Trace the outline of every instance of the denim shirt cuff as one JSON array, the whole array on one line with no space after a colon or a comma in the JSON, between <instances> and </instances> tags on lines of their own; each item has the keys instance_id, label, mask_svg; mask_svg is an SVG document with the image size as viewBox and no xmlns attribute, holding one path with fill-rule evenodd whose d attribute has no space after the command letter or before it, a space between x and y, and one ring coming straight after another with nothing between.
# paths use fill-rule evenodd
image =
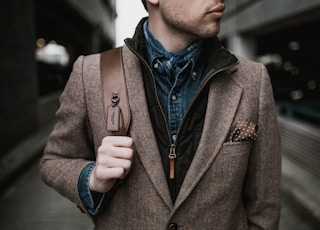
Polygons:
<instances>
[{"instance_id":1,"label":"denim shirt cuff","mask_svg":"<svg viewBox=\"0 0 320 230\"><path fill-rule=\"evenodd\" d=\"M94 215L98 214L106 195L105 193L92 192L89 188L89 179L92 171L96 163L97 162L92 162L85 166L80 175L78 182L78 191L81 199L83 203L90 215Z\"/></svg>"}]
</instances>

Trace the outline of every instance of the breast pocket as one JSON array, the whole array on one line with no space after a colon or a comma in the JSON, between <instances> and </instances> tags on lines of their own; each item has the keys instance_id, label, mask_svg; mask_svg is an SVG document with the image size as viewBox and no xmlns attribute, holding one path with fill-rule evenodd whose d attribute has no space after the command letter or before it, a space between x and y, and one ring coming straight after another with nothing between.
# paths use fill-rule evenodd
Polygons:
<instances>
[{"instance_id":1,"label":"breast pocket","mask_svg":"<svg viewBox=\"0 0 320 230\"><path fill-rule=\"evenodd\" d=\"M235 188L242 188L247 170L250 155L253 143L253 141L245 141L241 142L232 142L224 143L212 166L213 172L212 170L213 178L223 182L219 184L223 190L230 194L236 195L234 191L239 191Z\"/></svg>"},{"instance_id":2,"label":"breast pocket","mask_svg":"<svg viewBox=\"0 0 320 230\"><path fill-rule=\"evenodd\" d=\"M221 154L223 155L248 154L248 156L251 151L252 145L253 145L253 141L251 140L247 140L249 141L233 142L228 142L223 144Z\"/></svg>"}]
</instances>

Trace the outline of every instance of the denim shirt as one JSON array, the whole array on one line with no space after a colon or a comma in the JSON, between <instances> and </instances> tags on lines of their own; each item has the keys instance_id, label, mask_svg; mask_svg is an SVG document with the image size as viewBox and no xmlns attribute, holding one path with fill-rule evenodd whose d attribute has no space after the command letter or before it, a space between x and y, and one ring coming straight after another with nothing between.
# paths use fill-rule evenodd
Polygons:
<instances>
[{"instance_id":1,"label":"denim shirt","mask_svg":"<svg viewBox=\"0 0 320 230\"><path fill-rule=\"evenodd\" d=\"M146 39L147 55L147 60L153 71L156 87L157 95L162 109L166 118L170 136L174 142L179 129L180 124L184 115L188 108L195 94L199 87L204 75L204 62L199 61L202 47L202 40L198 40L189 45L188 47L183 50L176 53L172 53L165 50L161 44L153 36L148 29L148 20L144 24L144 34Z\"/></svg>"},{"instance_id":2,"label":"denim shirt","mask_svg":"<svg viewBox=\"0 0 320 230\"><path fill-rule=\"evenodd\" d=\"M204 62L199 61L202 47L202 40L196 41L180 52L174 53L169 52L164 49L160 42L155 39L148 29L148 21L146 21L144 25L144 33L146 41L147 53L147 60L152 69L156 85L157 95L162 109L167 120L168 129L173 142L174 142L182 119L198 88L204 76ZM89 178L95 163L94 162L87 165L81 172L78 182L78 191L81 199L90 214L94 215L98 213L107 193L92 193L89 188Z\"/></svg>"}]
</instances>

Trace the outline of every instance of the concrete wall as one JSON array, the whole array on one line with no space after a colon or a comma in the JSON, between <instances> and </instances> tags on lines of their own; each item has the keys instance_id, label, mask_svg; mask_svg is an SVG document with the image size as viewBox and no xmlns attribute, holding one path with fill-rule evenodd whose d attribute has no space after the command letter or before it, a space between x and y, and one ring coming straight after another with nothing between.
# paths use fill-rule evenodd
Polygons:
<instances>
[{"instance_id":1,"label":"concrete wall","mask_svg":"<svg viewBox=\"0 0 320 230\"><path fill-rule=\"evenodd\" d=\"M221 26L220 38L225 40L229 48L242 55L253 60L256 47L254 43L254 36L264 34L274 31L283 29L292 26L302 24L306 22L320 17L320 0L286 0L282 1L276 0L226 0L226 4L227 8L225 17L222 21Z\"/></svg>"}]
</instances>

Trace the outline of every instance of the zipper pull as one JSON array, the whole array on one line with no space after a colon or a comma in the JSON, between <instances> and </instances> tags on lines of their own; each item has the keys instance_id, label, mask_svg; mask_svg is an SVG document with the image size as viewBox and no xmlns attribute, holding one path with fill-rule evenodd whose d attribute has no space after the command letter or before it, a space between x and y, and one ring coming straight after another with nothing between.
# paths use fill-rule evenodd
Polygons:
<instances>
[{"instance_id":1,"label":"zipper pull","mask_svg":"<svg viewBox=\"0 0 320 230\"><path fill-rule=\"evenodd\" d=\"M170 152L168 156L170 160L170 179L174 179L175 171L175 160L176 156L175 149L175 144L171 144L170 151Z\"/></svg>"}]
</instances>

